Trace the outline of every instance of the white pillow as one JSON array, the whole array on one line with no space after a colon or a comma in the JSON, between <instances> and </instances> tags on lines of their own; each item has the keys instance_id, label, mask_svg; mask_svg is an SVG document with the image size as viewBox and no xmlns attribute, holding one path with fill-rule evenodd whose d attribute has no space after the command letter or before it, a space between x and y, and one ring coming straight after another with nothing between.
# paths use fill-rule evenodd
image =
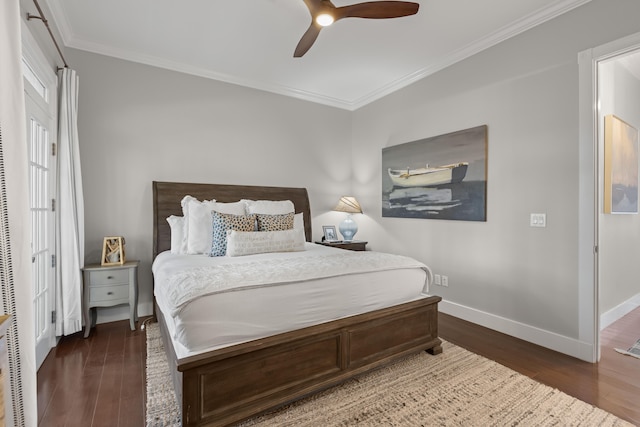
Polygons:
<instances>
[{"instance_id":1,"label":"white pillow","mask_svg":"<svg viewBox=\"0 0 640 427\"><path fill-rule=\"evenodd\" d=\"M301 212L294 215L294 224L293 228L295 229L299 229L304 231L304 220L303 213Z\"/></svg>"},{"instance_id":2,"label":"white pillow","mask_svg":"<svg viewBox=\"0 0 640 427\"><path fill-rule=\"evenodd\" d=\"M187 219L188 219L189 215L189 201L198 201L197 199L189 195L185 195L181 201L181 205L184 219L183 224L183 241L181 245L182 253L187 253L188 231L188 227L189 223Z\"/></svg>"},{"instance_id":3,"label":"white pillow","mask_svg":"<svg viewBox=\"0 0 640 427\"><path fill-rule=\"evenodd\" d=\"M186 252L186 247L182 247L184 242L186 245L186 240L183 239L184 231L184 217L180 216L172 215L166 219L170 226L171 232L171 254L182 254Z\"/></svg>"},{"instance_id":4,"label":"white pillow","mask_svg":"<svg viewBox=\"0 0 640 427\"><path fill-rule=\"evenodd\" d=\"M275 215L291 213L295 213L295 208L293 202L289 200L280 201L258 200L258 201L243 199L242 202L246 203L248 214L262 214Z\"/></svg>"},{"instance_id":5,"label":"white pillow","mask_svg":"<svg viewBox=\"0 0 640 427\"><path fill-rule=\"evenodd\" d=\"M206 254L210 253L212 245L212 232L213 228L212 221L212 211L216 211L221 213L237 215L245 215L245 204L241 202L227 203L216 202L216 200L199 202L191 199L188 203L188 219L187 254Z\"/></svg>"},{"instance_id":6,"label":"white pillow","mask_svg":"<svg viewBox=\"0 0 640 427\"><path fill-rule=\"evenodd\" d=\"M285 252L304 251L305 239L303 230L290 229L290 230L263 232L246 232L231 230L227 230L227 256L231 257L272 252Z\"/></svg>"}]
</instances>

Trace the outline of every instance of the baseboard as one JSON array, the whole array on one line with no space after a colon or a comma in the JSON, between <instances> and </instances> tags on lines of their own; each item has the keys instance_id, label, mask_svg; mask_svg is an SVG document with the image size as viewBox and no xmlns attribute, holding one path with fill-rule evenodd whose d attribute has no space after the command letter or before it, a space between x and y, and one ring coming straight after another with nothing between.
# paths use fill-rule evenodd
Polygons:
<instances>
[{"instance_id":1,"label":"baseboard","mask_svg":"<svg viewBox=\"0 0 640 427\"><path fill-rule=\"evenodd\" d=\"M600 329L601 331L640 306L640 293L631 298L615 307L602 314L600 317Z\"/></svg>"},{"instance_id":2,"label":"baseboard","mask_svg":"<svg viewBox=\"0 0 640 427\"><path fill-rule=\"evenodd\" d=\"M593 347L591 344L580 341L576 339L564 336L519 322L489 313L448 301L442 300L439 304L439 311L488 328L550 349L585 361L592 362Z\"/></svg>"},{"instance_id":3,"label":"baseboard","mask_svg":"<svg viewBox=\"0 0 640 427\"><path fill-rule=\"evenodd\" d=\"M108 307L97 307L97 324L107 323L116 321L129 320L129 305L120 305L122 306ZM142 303L138 305L138 317L140 318L152 315L153 314L152 303Z\"/></svg>"}]
</instances>

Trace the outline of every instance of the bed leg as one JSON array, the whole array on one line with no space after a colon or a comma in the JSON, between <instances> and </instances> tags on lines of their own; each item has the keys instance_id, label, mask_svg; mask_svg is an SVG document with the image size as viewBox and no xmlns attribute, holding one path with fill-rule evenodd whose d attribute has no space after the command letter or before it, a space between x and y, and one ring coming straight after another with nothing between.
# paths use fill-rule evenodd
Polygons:
<instances>
[{"instance_id":1,"label":"bed leg","mask_svg":"<svg viewBox=\"0 0 640 427\"><path fill-rule=\"evenodd\" d=\"M435 346L425 350L428 353L432 355L437 355L442 353L443 351L441 344L438 344Z\"/></svg>"}]
</instances>

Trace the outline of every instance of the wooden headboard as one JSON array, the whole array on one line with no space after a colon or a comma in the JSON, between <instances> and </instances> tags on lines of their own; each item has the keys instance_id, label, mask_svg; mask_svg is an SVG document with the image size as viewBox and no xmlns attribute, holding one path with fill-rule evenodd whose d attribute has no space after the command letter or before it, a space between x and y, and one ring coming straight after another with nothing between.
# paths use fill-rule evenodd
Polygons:
<instances>
[{"instance_id":1,"label":"wooden headboard","mask_svg":"<svg viewBox=\"0 0 640 427\"><path fill-rule=\"evenodd\" d=\"M170 249L171 243L170 227L166 218L172 215L182 216L181 200L186 195L190 195L200 200L209 200L214 199L220 202L235 202L241 199L262 200L291 200L294 204L296 213L303 212L306 240L310 242L312 238L311 217L310 207L307 190L302 188L250 186L215 184L202 184L153 181L153 260L159 253Z\"/></svg>"}]
</instances>

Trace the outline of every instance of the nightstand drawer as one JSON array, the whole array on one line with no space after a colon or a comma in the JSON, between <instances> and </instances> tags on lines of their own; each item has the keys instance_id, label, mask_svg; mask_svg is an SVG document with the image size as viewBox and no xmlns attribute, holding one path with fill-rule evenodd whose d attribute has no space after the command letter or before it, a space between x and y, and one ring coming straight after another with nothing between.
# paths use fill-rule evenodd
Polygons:
<instances>
[{"instance_id":1,"label":"nightstand drawer","mask_svg":"<svg viewBox=\"0 0 640 427\"><path fill-rule=\"evenodd\" d=\"M129 284L124 285L110 286L93 286L89 288L90 295L89 296L90 302L105 302L119 300L129 300Z\"/></svg>"},{"instance_id":2,"label":"nightstand drawer","mask_svg":"<svg viewBox=\"0 0 640 427\"><path fill-rule=\"evenodd\" d=\"M106 285L129 284L129 269L108 269L110 270L96 271L90 271L90 286L99 285Z\"/></svg>"}]
</instances>

